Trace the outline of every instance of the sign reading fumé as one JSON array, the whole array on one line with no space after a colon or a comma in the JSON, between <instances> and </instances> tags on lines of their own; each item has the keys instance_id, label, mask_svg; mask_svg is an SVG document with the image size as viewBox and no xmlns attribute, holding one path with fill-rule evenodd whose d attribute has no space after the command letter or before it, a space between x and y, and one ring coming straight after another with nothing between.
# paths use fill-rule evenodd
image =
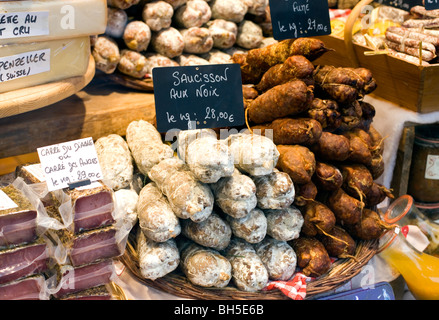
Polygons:
<instances>
[{"instance_id":1,"label":"sign reading fum\u00e9","mask_svg":"<svg viewBox=\"0 0 439 320\"><path fill-rule=\"evenodd\" d=\"M200 128L217 128L242 125L245 123L240 65L236 64L218 64L216 65L207 65L176 67L159 67L153 69L153 78L157 128L160 133L175 129L186 130Z\"/></svg>"},{"instance_id":2,"label":"sign reading fum\u00e9","mask_svg":"<svg viewBox=\"0 0 439 320\"><path fill-rule=\"evenodd\" d=\"M52 191L68 187L76 182L88 180L91 182L99 180L103 178L96 151L92 138L91 137L43 147L37 149L42 169L49 191Z\"/></svg>"},{"instance_id":3,"label":"sign reading fum\u00e9","mask_svg":"<svg viewBox=\"0 0 439 320\"><path fill-rule=\"evenodd\" d=\"M317 36L324 35L329 35L331 32L331 28L328 3L328 0L269 0L273 33L273 37L277 40L282 40L296 38Z\"/></svg>"}]
</instances>

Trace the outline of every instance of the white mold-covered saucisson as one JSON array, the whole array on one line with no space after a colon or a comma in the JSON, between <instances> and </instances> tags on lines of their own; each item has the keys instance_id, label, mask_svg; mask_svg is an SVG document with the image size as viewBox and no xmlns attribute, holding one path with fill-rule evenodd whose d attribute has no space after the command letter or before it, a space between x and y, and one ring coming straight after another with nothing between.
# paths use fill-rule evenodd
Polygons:
<instances>
[{"instance_id":1,"label":"white mold-covered saucisson","mask_svg":"<svg viewBox=\"0 0 439 320\"><path fill-rule=\"evenodd\" d=\"M207 219L201 222L194 222L189 219L181 220L182 226L182 234L188 238L202 246L212 248L216 250L223 250L229 245L232 234L231 229L227 222L220 218L220 216L214 212L207 218Z\"/></svg>"},{"instance_id":2,"label":"white mold-covered saucisson","mask_svg":"<svg viewBox=\"0 0 439 320\"><path fill-rule=\"evenodd\" d=\"M107 24L105 32L106 35L116 39L122 37L127 23L128 23L128 17L127 12L123 10L118 8L107 7Z\"/></svg>"},{"instance_id":3,"label":"white mold-covered saucisson","mask_svg":"<svg viewBox=\"0 0 439 320\"><path fill-rule=\"evenodd\" d=\"M248 6L243 1L239 0L240 1L234 0L210 0L209 4L211 8L212 18L217 19L222 19L238 23L245 19L244 18L248 10Z\"/></svg>"},{"instance_id":4,"label":"white mold-covered saucisson","mask_svg":"<svg viewBox=\"0 0 439 320\"><path fill-rule=\"evenodd\" d=\"M146 51L149 45L151 38L151 31L148 25L141 21L133 21L128 23L124 31L123 39L128 48L135 51L139 52Z\"/></svg>"},{"instance_id":5,"label":"white mold-covered saucisson","mask_svg":"<svg viewBox=\"0 0 439 320\"><path fill-rule=\"evenodd\" d=\"M112 74L116 70L121 58L120 55L120 51L117 43L111 38L107 36L104 35L97 37L92 50L92 55L95 61L96 67L98 70L102 71L107 74Z\"/></svg>"},{"instance_id":6,"label":"white mold-covered saucisson","mask_svg":"<svg viewBox=\"0 0 439 320\"><path fill-rule=\"evenodd\" d=\"M174 19L178 27L183 28L200 27L210 20L211 16L211 9L208 3L204 0L190 0L175 10Z\"/></svg>"},{"instance_id":7,"label":"white mold-covered saucisson","mask_svg":"<svg viewBox=\"0 0 439 320\"><path fill-rule=\"evenodd\" d=\"M292 206L282 209L273 209L263 210L267 218L267 234L272 237L278 240L285 241L289 241L298 238L300 234L301 229L303 225L304 221L303 217L300 211L294 206Z\"/></svg>"},{"instance_id":8,"label":"white mold-covered saucisson","mask_svg":"<svg viewBox=\"0 0 439 320\"><path fill-rule=\"evenodd\" d=\"M268 271L270 279L286 281L292 277L296 269L297 257L293 248L285 241L280 241L267 236L263 241L255 245L256 252L261 259Z\"/></svg>"},{"instance_id":9,"label":"white mold-covered saucisson","mask_svg":"<svg viewBox=\"0 0 439 320\"><path fill-rule=\"evenodd\" d=\"M174 153L172 149L169 145L163 143L160 134L152 124L143 120L137 120L139 121L134 121L129 124L126 131L126 139L134 160L140 172L147 176L149 171L154 165L158 164L161 160L173 157Z\"/></svg>"},{"instance_id":10,"label":"white mold-covered saucisson","mask_svg":"<svg viewBox=\"0 0 439 320\"><path fill-rule=\"evenodd\" d=\"M137 209L140 227L144 233L148 238L157 242L164 242L179 235L181 231L181 228L179 220L172 210L166 198L153 181L142 188L138 198Z\"/></svg>"},{"instance_id":11,"label":"white mold-covered saucisson","mask_svg":"<svg viewBox=\"0 0 439 320\"><path fill-rule=\"evenodd\" d=\"M234 157L235 165L238 169L243 171L253 176L257 176L270 174L276 166L279 156L279 152L276 147L276 146L270 138L261 135L247 134L231 134L225 141L229 147Z\"/></svg>"},{"instance_id":12,"label":"white mold-covered saucisson","mask_svg":"<svg viewBox=\"0 0 439 320\"><path fill-rule=\"evenodd\" d=\"M279 209L288 207L293 204L295 197L295 189L293 181L289 175L274 168L274 171L267 175L256 177L252 177L256 187L256 194L258 201L258 207L262 209Z\"/></svg>"},{"instance_id":13,"label":"white mold-covered saucisson","mask_svg":"<svg viewBox=\"0 0 439 320\"><path fill-rule=\"evenodd\" d=\"M148 176L152 181L154 181L162 192L167 198L175 214L180 218L185 219L189 218L196 222L200 222L208 218L213 211L214 198L209 186L197 180L186 164L181 159L175 158L170 158L162 161L156 165L149 171Z\"/></svg>"},{"instance_id":14,"label":"white mold-covered saucisson","mask_svg":"<svg viewBox=\"0 0 439 320\"><path fill-rule=\"evenodd\" d=\"M129 8L134 5L136 5L141 1L139 0L107 0L107 4L108 6L117 8L122 9L124 10Z\"/></svg>"},{"instance_id":15,"label":"white mold-covered saucisson","mask_svg":"<svg viewBox=\"0 0 439 320\"><path fill-rule=\"evenodd\" d=\"M95 145L98 158L104 179L109 187L110 187L114 190L117 190L128 187L133 179L133 160L127 143L120 135L114 134L110 134L110 135L102 137L96 140Z\"/></svg>"},{"instance_id":16,"label":"white mold-covered saucisson","mask_svg":"<svg viewBox=\"0 0 439 320\"><path fill-rule=\"evenodd\" d=\"M234 236L241 238L248 242L253 244L258 243L263 240L266 236L267 228L267 220L262 210L258 208L253 208L245 217L241 218L234 218L228 215L226 216L226 220L229 224L232 230Z\"/></svg>"},{"instance_id":17,"label":"white mold-covered saucisson","mask_svg":"<svg viewBox=\"0 0 439 320\"><path fill-rule=\"evenodd\" d=\"M213 47L220 49L224 49L231 48L235 43L238 32L238 28L236 23L222 19L216 19L209 21L206 25L210 32L212 38L214 42Z\"/></svg>"},{"instance_id":18,"label":"white mold-covered saucisson","mask_svg":"<svg viewBox=\"0 0 439 320\"><path fill-rule=\"evenodd\" d=\"M204 183L216 183L221 177L230 177L233 173L235 168L234 165L234 159L227 145L218 140L214 137L209 136L196 139L188 145L186 152L186 162L197 179Z\"/></svg>"},{"instance_id":19,"label":"white mold-covered saucisson","mask_svg":"<svg viewBox=\"0 0 439 320\"><path fill-rule=\"evenodd\" d=\"M226 252L226 257L230 262L232 266L232 280L239 290L250 292L255 292L264 288L268 282L269 277L268 272L262 261L254 249L252 245L239 238L233 238Z\"/></svg>"},{"instance_id":20,"label":"white mold-covered saucisson","mask_svg":"<svg viewBox=\"0 0 439 320\"><path fill-rule=\"evenodd\" d=\"M210 33L209 29L202 27L191 27L191 28L179 30L183 37L185 45L184 46L184 52L189 53L197 54L201 54L209 52L212 48L214 43Z\"/></svg>"},{"instance_id":21,"label":"white mold-covered saucisson","mask_svg":"<svg viewBox=\"0 0 439 320\"><path fill-rule=\"evenodd\" d=\"M171 26L171 27L153 33L151 41L151 46L153 50L157 53L164 55L171 59L179 56L183 53L184 47L184 38L178 30Z\"/></svg>"},{"instance_id":22,"label":"white mold-covered saucisson","mask_svg":"<svg viewBox=\"0 0 439 320\"><path fill-rule=\"evenodd\" d=\"M124 49L121 53L121 59L118 66L118 70L124 74L140 79L144 78L147 72L146 65L146 58L141 53L132 50Z\"/></svg>"},{"instance_id":23,"label":"white mold-covered saucisson","mask_svg":"<svg viewBox=\"0 0 439 320\"><path fill-rule=\"evenodd\" d=\"M177 268L180 262L180 254L174 239L171 239L165 242L160 243L149 239L144 235L142 231L139 231L137 237L137 251L139 259L139 269L142 276L147 279L153 280L160 278L173 271Z\"/></svg>"},{"instance_id":24,"label":"white mold-covered saucisson","mask_svg":"<svg viewBox=\"0 0 439 320\"><path fill-rule=\"evenodd\" d=\"M249 20L244 20L239 23L237 36L236 40L236 44L244 48L248 49L252 49L259 48L264 38L262 28L255 23Z\"/></svg>"},{"instance_id":25,"label":"white mold-covered saucisson","mask_svg":"<svg viewBox=\"0 0 439 320\"><path fill-rule=\"evenodd\" d=\"M147 2L144 7L142 13L142 18L144 22L148 25L153 32L157 32L163 29L166 29L170 27L172 22L172 18L174 14L174 10L171 4L164 1L157 1Z\"/></svg>"},{"instance_id":26,"label":"white mold-covered saucisson","mask_svg":"<svg viewBox=\"0 0 439 320\"><path fill-rule=\"evenodd\" d=\"M214 195L216 204L225 213L235 218L243 218L252 210L256 207L257 203L256 191L256 187L252 179L235 169L233 175L230 177L221 178L218 182L210 185Z\"/></svg>"},{"instance_id":27,"label":"white mold-covered saucisson","mask_svg":"<svg viewBox=\"0 0 439 320\"><path fill-rule=\"evenodd\" d=\"M211 287L222 288L228 285L232 277L232 270L230 262L216 250L204 247L188 241L183 245L181 246L180 253L181 258L180 265L183 272L191 283L204 287Z\"/></svg>"}]
</instances>

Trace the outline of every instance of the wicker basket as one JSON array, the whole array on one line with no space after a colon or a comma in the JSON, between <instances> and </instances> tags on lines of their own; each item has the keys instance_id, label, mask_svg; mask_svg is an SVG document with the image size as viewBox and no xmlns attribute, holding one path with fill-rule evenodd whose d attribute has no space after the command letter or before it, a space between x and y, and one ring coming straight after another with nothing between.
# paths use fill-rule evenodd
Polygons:
<instances>
[{"instance_id":1,"label":"wicker basket","mask_svg":"<svg viewBox=\"0 0 439 320\"><path fill-rule=\"evenodd\" d=\"M216 288L205 288L191 284L179 269L161 278L154 280L144 279L140 272L137 253L134 240L130 236L124 255L119 259L137 280L146 285L167 293L183 298L203 300L288 300L288 297L278 290L256 292L258 293L240 291L230 284L228 287L220 289ZM362 241L358 242L354 258L344 259L340 259L334 262L328 272L320 277L313 280L307 284L307 291L306 298L332 290L342 285L360 272L362 268L375 254L378 246L378 240Z\"/></svg>"}]
</instances>

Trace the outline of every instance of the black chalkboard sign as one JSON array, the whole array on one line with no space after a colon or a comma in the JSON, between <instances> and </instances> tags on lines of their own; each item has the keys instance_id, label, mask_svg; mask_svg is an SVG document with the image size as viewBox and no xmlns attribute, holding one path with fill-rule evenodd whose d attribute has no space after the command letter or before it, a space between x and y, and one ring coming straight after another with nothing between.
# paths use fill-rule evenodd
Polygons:
<instances>
[{"instance_id":1,"label":"black chalkboard sign","mask_svg":"<svg viewBox=\"0 0 439 320\"><path fill-rule=\"evenodd\" d=\"M423 6L423 1L421 0L377 0L376 2L380 4L391 6L408 11L413 7L416 6L420 5Z\"/></svg>"},{"instance_id":2,"label":"black chalkboard sign","mask_svg":"<svg viewBox=\"0 0 439 320\"><path fill-rule=\"evenodd\" d=\"M239 126L245 124L241 75L239 64L217 64L213 65L187 66L183 67L161 67L153 69L153 79L157 126L158 131L163 133L170 130L177 129L184 130L206 128L217 128L231 126Z\"/></svg>"},{"instance_id":3,"label":"black chalkboard sign","mask_svg":"<svg viewBox=\"0 0 439 320\"><path fill-rule=\"evenodd\" d=\"M328 2L327 0L269 0L273 33L273 37L277 40L281 40L294 38L318 36L321 35L327 35L331 33L331 29Z\"/></svg>"},{"instance_id":4,"label":"black chalkboard sign","mask_svg":"<svg viewBox=\"0 0 439 320\"><path fill-rule=\"evenodd\" d=\"M432 10L439 9L439 0L425 0L425 6L426 10Z\"/></svg>"}]
</instances>

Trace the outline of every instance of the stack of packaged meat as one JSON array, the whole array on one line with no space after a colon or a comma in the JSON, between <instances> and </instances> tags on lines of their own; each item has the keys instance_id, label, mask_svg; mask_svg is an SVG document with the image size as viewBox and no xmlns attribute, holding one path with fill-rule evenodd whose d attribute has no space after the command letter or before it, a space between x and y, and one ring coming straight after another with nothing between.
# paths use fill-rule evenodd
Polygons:
<instances>
[{"instance_id":1,"label":"stack of packaged meat","mask_svg":"<svg viewBox=\"0 0 439 320\"><path fill-rule=\"evenodd\" d=\"M17 177L13 184L2 189L12 207L0 212L0 245L3 249L0 254L0 299L112 299L111 283L115 278L114 259L123 254L128 236L133 224L116 203L114 190L103 182L97 181L85 186L48 192L39 163L17 167L16 173Z\"/></svg>"},{"instance_id":2,"label":"stack of packaged meat","mask_svg":"<svg viewBox=\"0 0 439 320\"><path fill-rule=\"evenodd\" d=\"M17 181L6 187L0 188L0 299L4 300L13 299L43 299L48 297L45 294L45 277L41 274L49 269L52 262L50 255L51 249L51 244L46 237L42 237L37 227L37 217L42 208L41 202L23 182Z\"/></svg>"}]
</instances>

